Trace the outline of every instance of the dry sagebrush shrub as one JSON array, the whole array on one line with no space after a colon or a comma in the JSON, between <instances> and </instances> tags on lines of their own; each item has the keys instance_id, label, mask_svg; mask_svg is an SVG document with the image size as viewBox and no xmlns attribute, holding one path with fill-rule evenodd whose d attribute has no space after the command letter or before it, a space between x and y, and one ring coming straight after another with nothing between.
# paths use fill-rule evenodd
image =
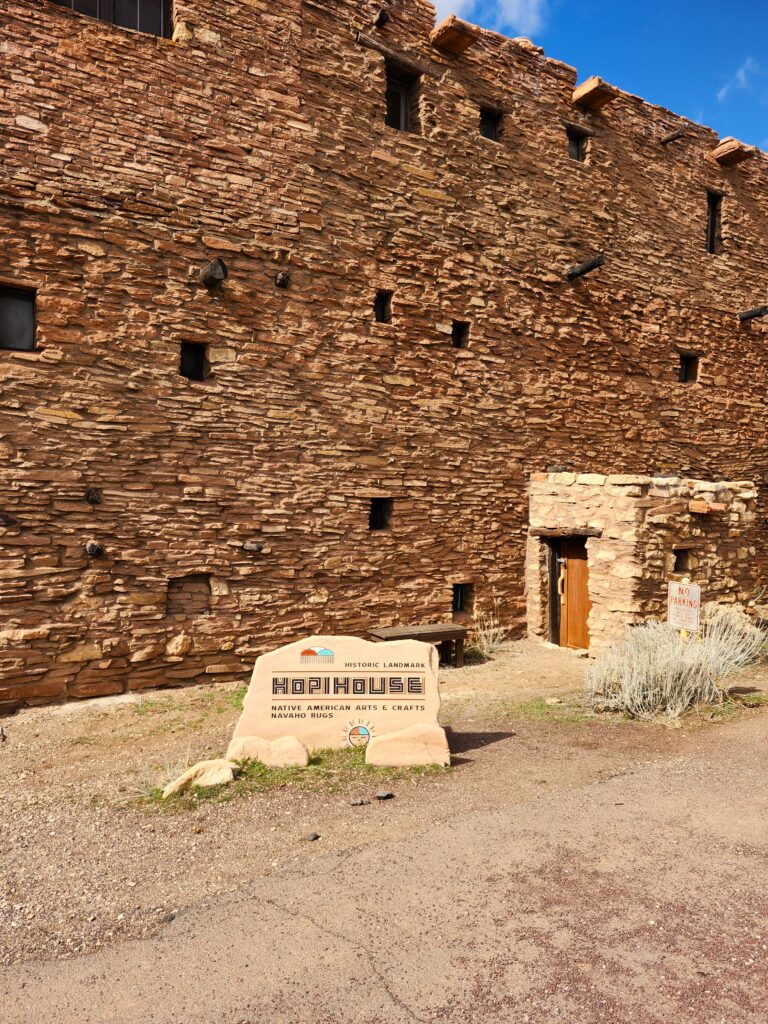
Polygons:
<instances>
[{"instance_id":1,"label":"dry sagebrush shrub","mask_svg":"<svg viewBox=\"0 0 768 1024\"><path fill-rule=\"evenodd\" d=\"M598 710L625 712L637 718L665 717L674 720L696 704L720 703L728 696L722 680L737 670L755 661L767 638L739 606L722 606L711 604L702 608L702 633L683 639L678 631L665 623L651 622L630 629L626 639L601 655L587 668L586 689L588 700Z\"/></svg>"},{"instance_id":2,"label":"dry sagebrush shrub","mask_svg":"<svg viewBox=\"0 0 768 1024\"><path fill-rule=\"evenodd\" d=\"M509 629L500 622L497 602L494 600L493 611L480 611L476 614L473 626L473 648L485 659L492 659L509 636Z\"/></svg>"}]
</instances>

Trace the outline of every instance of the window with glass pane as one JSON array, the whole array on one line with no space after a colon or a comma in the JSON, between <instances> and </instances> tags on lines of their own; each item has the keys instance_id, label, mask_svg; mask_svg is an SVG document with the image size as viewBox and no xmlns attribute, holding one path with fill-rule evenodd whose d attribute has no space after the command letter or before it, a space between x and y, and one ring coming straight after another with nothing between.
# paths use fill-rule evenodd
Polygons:
<instances>
[{"instance_id":1,"label":"window with glass pane","mask_svg":"<svg viewBox=\"0 0 768 1024\"><path fill-rule=\"evenodd\" d=\"M59 6L66 7L76 12L119 26L170 39L172 32L172 0L51 0Z\"/></svg>"}]
</instances>

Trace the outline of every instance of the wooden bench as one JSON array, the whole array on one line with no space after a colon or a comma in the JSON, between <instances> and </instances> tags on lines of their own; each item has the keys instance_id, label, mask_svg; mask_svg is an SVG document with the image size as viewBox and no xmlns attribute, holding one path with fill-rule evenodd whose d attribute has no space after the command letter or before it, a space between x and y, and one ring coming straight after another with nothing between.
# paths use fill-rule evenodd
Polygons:
<instances>
[{"instance_id":1,"label":"wooden bench","mask_svg":"<svg viewBox=\"0 0 768 1024\"><path fill-rule=\"evenodd\" d=\"M373 640L380 642L409 639L413 639L438 645L441 650L441 659L451 663L451 645L453 645L455 656L455 666L460 669L464 664L464 645L468 630L467 627L453 623L437 623L439 624L407 625L372 629L368 632Z\"/></svg>"}]
</instances>

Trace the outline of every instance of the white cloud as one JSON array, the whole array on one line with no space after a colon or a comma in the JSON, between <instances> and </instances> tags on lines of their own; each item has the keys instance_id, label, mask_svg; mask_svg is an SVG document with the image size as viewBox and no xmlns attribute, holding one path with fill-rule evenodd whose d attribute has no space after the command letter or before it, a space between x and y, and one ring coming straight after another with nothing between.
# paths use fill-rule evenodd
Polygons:
<instances>
[{"instance_id":1,"label":"white cloud","mask_svg":"<svg viewBox=\"0 0 768 1024\"><path fill-rule=\"evenodd\" d=\"M547 0L435 0L437 11L438 21L452 13L471 20L474 19L485 26L502 31L511 31L525 35L532 35L543 30L546 14Z\"/></svg>"},{"instance_id":2,"label":"white cloud","mask_svg":"<svg viewBox=\"0 0 768 1024\"><path fill-rule=\"evenodd\" d=\"M751 57L747 57L733 75L726 81L717 94L717 98L721 103L735 92L751 92L755 79L762 76L762 69L758 61Z\"/></svg>"},{"instance_id":3,"label":"white cloud","mask_svg":"<svg viewBox=\"0 0 768 1024\"><path fill-rule=\"evenodd\" d=\"M502 25L511 27L523 34L530 35L539 32L543 27L546 8L545 0L499 0L499 21Z\"/></svg>"}]
</instances>

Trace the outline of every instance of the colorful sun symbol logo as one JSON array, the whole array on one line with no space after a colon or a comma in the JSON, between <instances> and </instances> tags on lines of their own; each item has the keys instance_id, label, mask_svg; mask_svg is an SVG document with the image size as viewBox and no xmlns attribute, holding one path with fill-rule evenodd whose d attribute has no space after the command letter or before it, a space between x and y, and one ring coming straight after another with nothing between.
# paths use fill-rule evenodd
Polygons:
<instances>
[{"instance_id":1,"label":"colorful sun symbol logo","mask_svg":"<svg viewBox=\"0 0 768 1024\"><path fill-rule=\"evenodd\" d=\"M372 736L373 730L370 724L357 722L350 724L346 731L346 738L349 745L353 747L366 747Z\"/></svg>"},{"instance_id":2,"label":"colorful sun symbol logo","mask_svg":"<svg viewBox=\"0 0 768 1024\"><path fill-rule=\"evenodd\" d=\"M332 664L334 659L334 652L327 648L320 646L315 646L302 650L300 657L301 664Z\"/></svg>"}]
</instances>

